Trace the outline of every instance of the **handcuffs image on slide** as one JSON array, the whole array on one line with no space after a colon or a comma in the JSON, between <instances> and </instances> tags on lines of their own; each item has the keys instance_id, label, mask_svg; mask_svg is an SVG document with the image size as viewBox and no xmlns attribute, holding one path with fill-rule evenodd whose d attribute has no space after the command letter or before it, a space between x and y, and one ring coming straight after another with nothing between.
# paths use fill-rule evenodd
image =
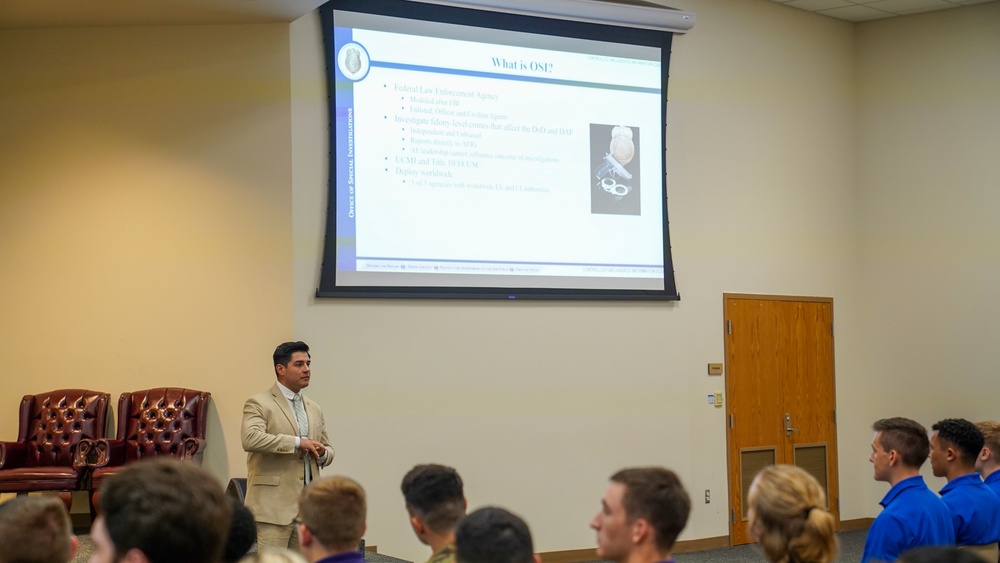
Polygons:
<instances>
[{"instance_id":1,"label":"handcuffs image on slide","mask_svg":"<svg viewBox=\"0 0 1000 563\"><path fill-rule=\"evenodd\" d=\"M638 215L640 211L638 193L637 160L638 128L621 125L605 125L591 124L591 157L593 169L592 213L629 214Z\"/></svg>"}]
</instances>

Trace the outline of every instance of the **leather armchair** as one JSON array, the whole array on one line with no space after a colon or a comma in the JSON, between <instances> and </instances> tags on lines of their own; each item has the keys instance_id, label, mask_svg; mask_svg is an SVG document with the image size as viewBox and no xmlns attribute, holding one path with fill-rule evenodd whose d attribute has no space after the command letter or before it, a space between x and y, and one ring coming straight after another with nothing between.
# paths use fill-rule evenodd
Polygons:
<instances>
[{"instance_id":1,"label":"leather armchair","mask_svg":"<svg viewBox=\"0 0 1000 563\"><path fill-rule=\"evenodd\" d=\"M207 422L207 411L211 397L210 393L180 388L155 388L121 394L118 405L118 421L116 438L84 441L78 453L78 463L87 465L91 470L89 487L92 492L92 508L96 508L97 493L103 480L120 471L123 466L137 460L164 455L201 463L203 453L206 446L205 433Z\"/></svg>"},{"instance_id":2,"label":"leather armchair","mask_svg":"<svg viewBox=\"0 0 1000 563\"><path fill-rule=\"evenodd\" d=\"M87 467L74 464L81 441L104 438L110 394L90 390L62 389L23 397L20 405L18 439L14 442L0 442L0 492L25 493L39 491L57 491L69 510L72 502L72 491L87 488Z\"/></svg>"}]
</instances>

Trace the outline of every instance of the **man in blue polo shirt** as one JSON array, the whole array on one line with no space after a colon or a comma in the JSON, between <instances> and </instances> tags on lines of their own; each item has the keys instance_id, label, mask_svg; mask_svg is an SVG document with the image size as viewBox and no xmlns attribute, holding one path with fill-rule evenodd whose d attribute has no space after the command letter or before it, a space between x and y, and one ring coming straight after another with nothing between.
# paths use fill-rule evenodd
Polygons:
<instances>
[{"instance_id":1,"label":"man in blue polo shirt","mask_svg":"<svg viewBox=\"0 0 1000 563\"><path fill-rule=\"evenodd\" d=\"M949 483L940 491L942 499L951 513L958 545L980 546L994 544L1000 540L1000 498L984 484L980 476L975 470L975 462L982 450L984 443L983 433L972 423L963 419L945 419L932 426L930 458L933 474L937 477L946 477Z\"/></svg>"},{"instance_id":2,"label":"man in blue polo shirt","mask_svg":"<svg viewBox=\"0 0 1000 563\"><path fill-rule=\"evenodd\" d=\"M984 445L975 463L975 468L987 485L1000 497L1000 422L994 421L983 421L975 423L984 436Z\"/></svg>"},{"instance_id":3,"label":"man in blue polo shirt","mask_svg":"<svg viewBox=\"0 0 1000 563\"><path fill-rule=\"evenodd\" d=\"M890 483L891 488L880 503L884 508L869 529L862 557L862 563L871 561L892 562L899 558L902 553L914 547L954 545L955 538L949 511L941 499L928 488L919 471L928 456L930 446L925 428L915 421L904 418L887 418L873 423L875 434L871 446L870 462L874 465L874 480Z\"/></svg>"}]
</instances>

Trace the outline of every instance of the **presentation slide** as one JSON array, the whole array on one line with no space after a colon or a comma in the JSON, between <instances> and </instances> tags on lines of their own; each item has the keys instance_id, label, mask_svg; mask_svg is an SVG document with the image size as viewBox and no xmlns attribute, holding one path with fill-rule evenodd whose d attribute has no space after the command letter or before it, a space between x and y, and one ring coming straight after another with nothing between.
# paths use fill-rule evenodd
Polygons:
<instances>
[{"instance_id":1,"label":"presentation slide","mask_svg":"<svg viewBox=\"0 0 1000 563\"><path fill-rule=\"evenodd\" d=\"M594 289L663 290L665 277L663 159L663 78L660 48L479 28L334 10L335 120L336 269L338 286L547 287Z\"/></svg>"}]
</instances>

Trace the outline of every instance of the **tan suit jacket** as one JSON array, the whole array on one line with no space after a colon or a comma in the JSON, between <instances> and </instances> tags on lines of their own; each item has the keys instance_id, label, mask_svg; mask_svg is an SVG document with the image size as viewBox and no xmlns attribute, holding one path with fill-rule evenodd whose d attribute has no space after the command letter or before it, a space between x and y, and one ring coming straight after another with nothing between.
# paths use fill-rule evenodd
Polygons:
<instances>
[{"instance_id":1,"label":"tan suit jacket","mask_svg":"<svg viewBox=\"0 0 1000 563\"><path fill-rule=\"evenodd\" d=\"M298 513L297 499L304 486L304 472L303 453L295 447L295 437L300 433L291 407L276 383L269 390L252 397L244 404L241 434L243 449L248 452L247 463L248 472L245 504L254 513L256 521L280 525L290 525ZM333 462L334 451L329 442L321 409L318 405L302 395L308 422L308 438L319 442L326 447L327 454L321 465L326 466ZM312 479L318 479L320 475L320 463L309 455Z\"/></svg>"}]
</instances>

